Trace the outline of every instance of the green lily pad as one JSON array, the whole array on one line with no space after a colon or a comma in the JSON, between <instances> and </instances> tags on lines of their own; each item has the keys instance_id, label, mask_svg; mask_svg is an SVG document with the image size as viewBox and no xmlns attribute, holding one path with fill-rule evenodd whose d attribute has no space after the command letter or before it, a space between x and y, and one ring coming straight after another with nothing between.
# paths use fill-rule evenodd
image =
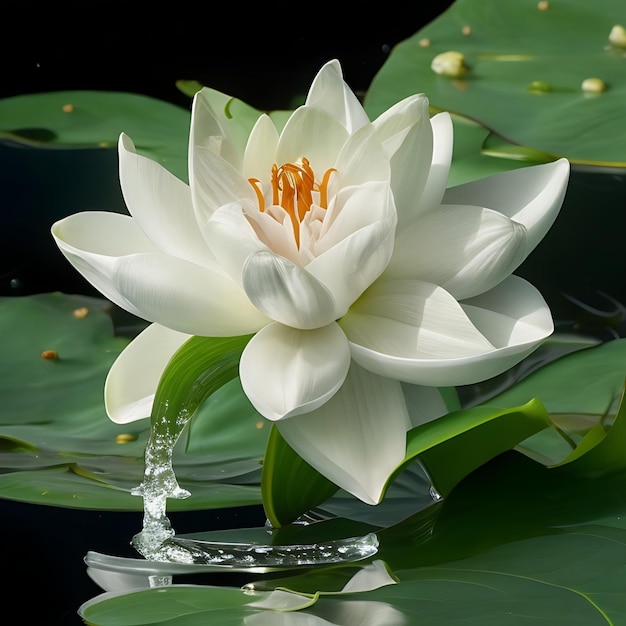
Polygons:
<instances>
[{"instance_id":1,"label":"green lily pad","mask_svg":"<svg viewBox=\"0 0 626 626\"><path fill-rule=\"evenodd\" d=\"M377 115L392 104L413 93L425 92L434 108L453 112L475 120L509 142L523 147L516 155L523 155L528 147L553 156L564 156L574 163L626 168L626 148L623 141L623 106L626 96L626 75L624 71L624 46L608 40L614 26L626 24L622 0L600 0L590 3L585 0L538 2L531 0L513 0L505 4L497 0L456 0L446 11L412 36L396 45L366 92L365 105L370 115ZM436 56L453 51L461 54L465 71L449 77L436 72L430 67ZM590 78L601 79L606 87L605 91L593 93L582 89L583 81Z\"/></svg>"},{"instance_id":2,"label":"green lily pad","mask_svg":"<svg viewBox=\"0 0 626 626\"><path fill-rule=\"evenodd\" d=\"M342 591L347 581L359 571L357 564L282 573L281 577L249 576L255 591L235 588L224 575L224 587L185 586L177 583L167 588L121 591L96 597L81 608L80 615L90 623L105 626L124 624L199 624L218 615L224 624L348 624L352 623L401 625L417 623L442 624L464 623L479 626L519 626L540 621L586 625L621 624L626 613L623 579L626 574L626 535L623 494L626 485L624 473L604 481L573 477L559 470L548 469L512 451L492 460L461 482L443 502L379 533L380 550L363 565L375 560L383 562L390 572L389 582L375 589L349 593ZM303 602L297 613L279 613L256 607L252 603L271 589L288 590L299 595L293 600L308 595L318 600L309 607ZM150 598L165 606L163 615L156 615L150 608ZM295 537L308 528L292 528Z\"/></svg>"},{"instance_id":3,"label":"green lily pad","mask_svg":"<svg viewBox=\"0 0 626 626\"><path fill-rule=\"evenodd\" d=\"M144 452L149 432L149 419L122 425L111 423L105 412L103 396L104 381L111 365L130 339L116 335L109 302L94 297L50 293L31 296L0 299L0 332L4 338L0 367L0 394L3 399L0 421L0 497L66 507L120 510L143 510L142 499L131 495L129 491L142 481L144 466ZM198 411L196 428L202 433L202 445L185 451L184 444L175 448L174 460L179 481L193 494L188 499L172 501L171 510L191 510L257 504L261 503L260 488L261 462L269 432L245 397L237 380L219 389ZM247 417L232 421L232 410Z\"/></svg>"},{"instance_id":4,"label":"green lily pad","mask_svg":"<svg viewBox=\"0 0 626 626\"><path fill-rule=\"evenodd\" d=\"M134 93L99 91L60 91L25 95L0 99L0 137L37 147L60 148L89 148L116 149L120 133L128 134L135 144L138 152L159 162L182 179L187 180L187 140L189 131L190 115L189 110L158 99Z\"/></svg>"}]
</instances>

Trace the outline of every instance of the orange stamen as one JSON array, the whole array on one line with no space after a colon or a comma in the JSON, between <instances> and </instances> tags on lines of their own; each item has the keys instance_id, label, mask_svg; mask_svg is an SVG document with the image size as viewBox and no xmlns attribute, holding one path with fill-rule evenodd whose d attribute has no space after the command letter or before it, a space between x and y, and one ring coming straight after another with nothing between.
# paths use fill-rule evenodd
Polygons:
<instances>
[{"instance_id":1,"label":"orange stamen","mask_svg":"<svg viewBox=\"0 0 626 626\"><path fill-rule=\"evenodd\" d=\"M271 174L272 204L281 206L289 216L292 224L296 244L299 249L300 241L300 225L313 204L313 192L320 192L320 198L319 205L326 210L328 201L328 187L331 175L336 170L332 167L326 171L320 183L316 183L315 176L308 159L302 158L301 165L294 163L287 163L280 166L273 164ZM262 187L258 179L250 178L249 182L253 187L257 196L260 211L265 212L265 201L262 191Z\"/></svg>"}]
</instances>

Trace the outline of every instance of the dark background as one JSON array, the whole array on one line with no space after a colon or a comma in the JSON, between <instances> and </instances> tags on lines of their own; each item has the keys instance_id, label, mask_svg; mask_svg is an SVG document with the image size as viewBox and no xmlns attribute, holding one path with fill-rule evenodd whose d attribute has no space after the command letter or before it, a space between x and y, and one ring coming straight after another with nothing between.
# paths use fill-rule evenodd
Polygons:
<instances>
[{"instance_id":1,"label":"dark background","mask_svg":"<svg viewBox=\"0 0 626 626\"><path fill-rule=\"evenodd\" d=\"M374 11L363 3L206 3L107 2L58 0L54 2L10 1L2 5L0 48L0 98L32 93L83 89L136 92L188 107L190 100L175 87L178 79L191 79L241 99L260 109L290 108L294 99L303 96L319 68L332 57L341 61L346 81L355 92L363 94L395 45L413 34L452 4L448 1L379 4ZM0 500L0 546L5 574L2 597L14 617L3 616L3 623L57 626L82 623L75 612L79 605L102 591L88 578L82 557L90 550L123 556L137 556L128 543L141 526L141 514L70 510ZM54 262L29 264L32 255L27 244L37 224L18 215L31 207L17 191L0 209L4 215L7 245L0 252L0 295L17 296L54 289L75 293L86 288L77 275L55 250ZM12 161L4 164L6 184L15 183L10 164L25 178L20 189L30 193L39 185L37 198L52 198L57 173L31 155L21 167L22 153L10 152ZM258 509L252 513L232 511L183 514L172 520L178 533L263 523ZM69 174L76 165L70 151L54 165ZM58 207L66 214L80 208L87 199L73 196L65 189L62 198L71 197L76 206ZM40 251L52 247L47 220L42 229ZM116 164L103 161L102 167L114 168Z\"/></svg>"},{"instance_id":2,"label":"dark background","mask_svg":"<svg viewBox=\"0 0 626 626\"><path fill-rule=\"evenodd\" d=\"M362 2L305 3L279 2L246 3L222 2L117 2L59 0L55 2L9 0L3 4L0 50L0 97L44 91L87 89L137 92L188 106L189 99L181 95L174 84L177 79L192 79L241 99L260 109L288 108L294 94L305 93L317 70L332 57L341 61L346 79L354 91L365 91L394 45L413 34L452 4L447 0L402 2L390 1L369 8Z\"/></svg>"}]
</instances>

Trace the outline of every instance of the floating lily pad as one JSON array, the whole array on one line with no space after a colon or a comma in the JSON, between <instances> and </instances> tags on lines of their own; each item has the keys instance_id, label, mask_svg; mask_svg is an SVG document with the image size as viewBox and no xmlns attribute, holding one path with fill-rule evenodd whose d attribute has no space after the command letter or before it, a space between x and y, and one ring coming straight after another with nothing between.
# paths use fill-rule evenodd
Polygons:
<instances>
[{"instance_id":1,"label":"floating lily pad","mask_svg":"<svg viewBox=\"0 0 626 626\"><path fill-rule=\"evenodd\" d=\"M190 115L189 110L158 99L134 93L99 91L59 91L24 95L0 99L0 137L36 147L59 148L96 148L116 150L120 133L124 132L131 137L139 152L159 162L185 181L187 176L187 140L189 131Z\"/></svg>"},{"instance_id":2,"label":"floating lily pad","mask_svg":"<svg viewBox=\"0 0 626 626\"><path fill-rule=\"evenodd\" d=\"M3 337L3 351L0 360L0 395L3 399L0 416L0 497L59 506L121 510L142 510L142 499L130 495L130 490L141 482L144 468L143 457L149 430L149 418L125 425L113 424L106 415L103 397L104 382L110 366L130 339L116 335L109 301L88 297L56 293L0 299L0 332ZM172 501L171 510L187 510L260 504L260 469L269 430L242 393L237 380L219 390L194 418L205 435L201 446L185 451L184 443L174 449L178 480L193 494L189 499ZM240 419L229 419L235 411Z\"/></svg>"},{"instance_id":3,"label":"floating lily pad","mask_svg":"<svg viewBox=\"0 0 626 626\"><path fill-rule=\"evenodd\" d=\"M365 105L370 115L377 115L392 104L413 93L425 92L434 108L454 112L477 121L508 141L523 147L519 154L530 148L555 156L563 156L575 163L626 168L626 147L623 140L623 111L626 98L626 49L623 43L609 41L613 26L626 26L626 16L622 0L552 0L543 3L532 0L457 0L436 19L394 48L367 91ZM442 75L431 68L434 58L450 52L460 53L464 70ZM588 78L600 79L606 87L604 91L590 93L581 87Z\"/></svg>"}]
</instances>

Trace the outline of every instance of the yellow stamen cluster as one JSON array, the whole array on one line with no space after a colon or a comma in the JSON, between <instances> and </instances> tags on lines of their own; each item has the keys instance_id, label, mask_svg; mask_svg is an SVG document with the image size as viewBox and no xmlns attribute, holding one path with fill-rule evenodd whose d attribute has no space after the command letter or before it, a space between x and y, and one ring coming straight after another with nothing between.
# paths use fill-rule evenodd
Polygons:
<instances>
[{"instance_id":1,"label":"yellow stamen cluster","mask_svg":"<svg viewBox=\"0 0 626 626\"><path fill-rule=\"evenodd\" d=\"M279 206L283 208L289 216L292 224L296 245L300 247L300 225L313 204L313 192L319 193L318 205L325 210L328 204L328 187L331 175L336 170L330 167L325 173L320 183L316 182L314 172L308 159L303 157L301 163L287 163L280 166L273 165L271 175L272 205ZM249 180L257 196L260 211L265 212L266 208L262 185L260 179L250 178Z\"/></svg>"}]
</instances>

